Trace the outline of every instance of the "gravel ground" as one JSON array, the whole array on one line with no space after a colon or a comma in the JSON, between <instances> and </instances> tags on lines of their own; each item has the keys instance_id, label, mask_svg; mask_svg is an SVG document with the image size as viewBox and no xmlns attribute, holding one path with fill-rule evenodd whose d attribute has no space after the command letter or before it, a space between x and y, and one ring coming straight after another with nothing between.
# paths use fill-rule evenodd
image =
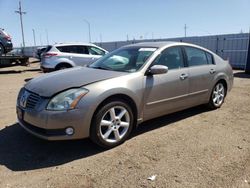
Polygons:
<instances>
[{"instance_id":1,"label":"gravel ground","mask_svg":"<svg viewBox=\"0 0 250 188\"><path fill-rule=\"evenodd\" d=\"M21 188L29 188L80 187L168 187L250 187L250 81L250 77L239 71L235 71L234 87L228 95L222 108L210 112L202 106L197 107L149 121L140 126L130 139L122 145L110 150L103 150L91 143L88 139L75 141L47 142L34 137L25 132L16 122L15 107L17 93L26 81L41 74L38 69L38 63L33 63L28 67L16 66L0 68L0 166L0 188L6 188L16 187ZM146 179L151 175L156 175L156 179L152 181Z\"/></svg>"}]
</instances>

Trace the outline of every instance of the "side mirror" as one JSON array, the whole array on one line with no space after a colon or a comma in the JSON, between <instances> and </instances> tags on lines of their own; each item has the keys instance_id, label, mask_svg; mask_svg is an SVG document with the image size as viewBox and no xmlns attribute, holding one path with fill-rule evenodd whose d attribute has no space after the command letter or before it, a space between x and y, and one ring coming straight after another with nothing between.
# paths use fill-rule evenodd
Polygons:
<instances>
[{"instance_id":1,"label":"side mirror","mask_svg":"<svg viewBox=\"0 0 250 188\"><path fill-rule=\"evenodd\" d=\"M159 74L164 74L168 72L168 67L163 65L153 65L148 71L148 73L152 75Z\"/></svg>"}]
</instances>

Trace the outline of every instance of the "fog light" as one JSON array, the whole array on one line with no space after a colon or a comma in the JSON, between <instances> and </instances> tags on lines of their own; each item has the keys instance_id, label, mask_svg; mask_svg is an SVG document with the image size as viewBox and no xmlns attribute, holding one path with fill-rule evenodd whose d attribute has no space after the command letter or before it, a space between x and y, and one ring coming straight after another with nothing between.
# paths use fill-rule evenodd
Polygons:
<instances>
[{"instance_id":1,"label":"fog light","mask_svg":"<svg viewBox=\"0 0 250 188\"><path fill-rule=\"evenodd\" d=\"M73 135L74 133L74 129L71 127L65 129L65 133L68 135Z\"/></svg>"}]
</instances>

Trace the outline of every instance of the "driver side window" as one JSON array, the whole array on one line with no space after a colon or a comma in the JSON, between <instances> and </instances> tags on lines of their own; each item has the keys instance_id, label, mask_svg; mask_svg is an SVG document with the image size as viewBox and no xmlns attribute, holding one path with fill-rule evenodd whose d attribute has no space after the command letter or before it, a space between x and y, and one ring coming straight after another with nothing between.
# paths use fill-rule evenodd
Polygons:
<instances>
[{"instance_id":1,"label":"driver side window","mask_svg":"<svg viewBox=\"0 0 250 188\"><path fill-rule=\"evenodd\" d=\"M162 65L167 66L169 70L174 69L178 69L184 67L184 63L181 48L179 47L172 47L165 49L155 60L153 64L154 65Z\"/></svg>"}]
</instances>

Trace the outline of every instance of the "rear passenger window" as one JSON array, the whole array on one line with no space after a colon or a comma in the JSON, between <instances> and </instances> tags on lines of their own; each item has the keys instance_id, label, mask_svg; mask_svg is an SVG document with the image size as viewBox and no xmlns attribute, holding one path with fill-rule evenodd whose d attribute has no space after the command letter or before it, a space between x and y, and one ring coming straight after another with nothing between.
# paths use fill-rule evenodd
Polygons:
<instances>
[{"instance_id":1,"label":"rear passenger window","mask_svg":"<svg viewBox=\"0 0 250 188\"><path fill-rule=\"evenodd\" d=\"M196 48L190 47L185 47L185 49L187 57L188 65L191 66L196 66L203 65L207 64L207 61L206 52L202 50Z\"/></svg>"},{"instance_id":2,"label":"rear passenger window","mask_svg":"<svg viewBox=\"0 0 250 188\"><path fill-rule=\"evenodd\" d=\"M70 46L60 46L56 47L60 52L69 53L70 53L71 49L70 50Z\"/></svg>"},{"instance_id":3,"label":"rear passenger window","mask_svg":"<svg viewBox=\"0 0 250 188\"><path fill-rule=\"evenodd\" d=\"M213 59L213 58L212 54L208 53L207 51L206 53L207 59L207 63L210 64L214 64Z\"/></svg>"},{"instance_id":4,"label":"rear passenger window","mask_svg":"<svg viewBox=\"0 0 250 188\"><path fill-rule=\"evenodd\" d=\"M89 54L89 52L86 46L76 46L77 48L77 53L80 54Z\"/></svg>"},{"instance_id":5,"label":"rear passenger window","mask_svg":"<svg viewBox=\"0 0 250 188\"><path fill-rule=\"evenodd\" d=\"M163 65L167 66L169 70L173 69L177 69L183 67L184 67L184 63L182 53L180 48L178 47L170 47L165 50L155 59L154 64L155 65Z\"/></svg>"},{"instance_id":6,"label":"rear passenger window","mask_svg":"<svg viewBox=\"0 0 250 188\"><path fill-rule=\"evenodd\" d=\"M58 50L65 53L70 53L85 54L89 54L87 47L85 46L75 45L77 46L61 46L57 47Z\"/></svg>"}]
</instances>

